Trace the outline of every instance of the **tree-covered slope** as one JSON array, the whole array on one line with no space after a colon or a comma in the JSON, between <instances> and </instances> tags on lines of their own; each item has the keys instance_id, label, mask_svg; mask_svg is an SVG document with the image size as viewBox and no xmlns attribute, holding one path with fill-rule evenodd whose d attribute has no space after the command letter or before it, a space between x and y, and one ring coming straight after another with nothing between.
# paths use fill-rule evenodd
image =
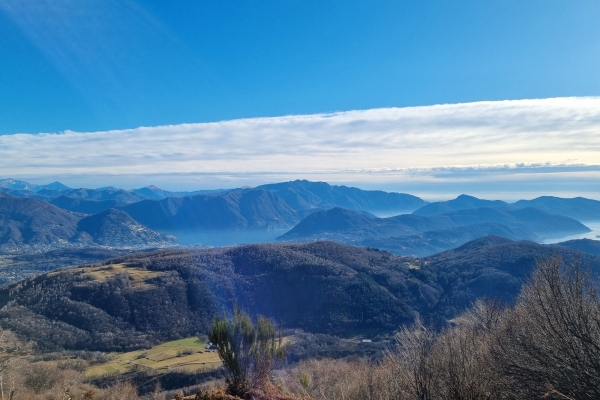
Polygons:
<instances>
[{"instance_id":1,"label":"tree-covered slope","mask_svg":"<svg viewBox=\"0 0 600 400\"><path fill-rule=\"evenodd\" d=\"M294 181L263 185L257 188L274 192L281 197L293 208L298 210L303 209L317 208L326 209L334 207L340 207L348 209L366 211L374 213L397 214L411 212L427 203L416 196L407 194L372 190L371 191L340 185L331 185L325 182L313 182L305 180Z\"/></svg>"},{"instance_id":2,"label":"tree-covered slope","mask_svg":"<svg viewBox=\"0 0 600 400\"><path fill-rule=\"evenodd\" d=\"M510 301L516 296L524 279L528 277L537 259L559 254L574 260L578 253L561 247L540 245L530 242L513 242L504 238L488 237L467 244L457 249L424 258L397 257L382 251L327 242L257 245L190 251L159 251L122 257L102 266L65 269L0 288L0 326L16 331L21 337L35 340L43 348L92 349L106 351L137 348L159 342L206 332L214 316L230 311L234 301L251 314L268 316L290 328L300 328L306 331L350 336L364 332L388 334L399 326L413 320L418 313L426 321L442 325L478 298L487 297ZM583 254L581 260L595 271L600 269L598 257Z\"/></svg>"}]
</instances>

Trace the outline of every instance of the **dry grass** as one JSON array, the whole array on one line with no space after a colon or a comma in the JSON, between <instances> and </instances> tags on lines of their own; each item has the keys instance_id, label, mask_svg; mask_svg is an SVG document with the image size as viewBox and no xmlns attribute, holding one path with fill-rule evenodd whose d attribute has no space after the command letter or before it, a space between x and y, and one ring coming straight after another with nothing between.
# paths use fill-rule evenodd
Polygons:
<instances>
[{"instance_id":1,"label":"dry grass","mask_svg":"<svg viewBox=\"0 0 600 400\"><path fill-rule=\"evenodd\" d=\"M98 377L103 375L128 372L137 366L145 367L160 372L167 372L171 370L178 370L190 372L195 372L201 370L213 369L220 366L221 362L216 351L209 351L205 350L206 344L195 338L188 338L162 344L147 350L141 350L125 353L116 353L110 362L92 367L86 371L86 377Z\"/></svg>"},{"instance_id":2,"label":"dry grass","mask_svg":"<svg viewBox=\"0 0 600 400\"><path fill-rule=\"evenodd\" d=\"M105 266L81 268L81 270L84 274L92 276L97 282L103 282L108 279L122 273L127 273L129 277L132 286L136 288L140 288L152 286L146 282L163 274L161 272L151 271L134 267L127 266L126 264L113 264Z\"/></svg>"}]
</instances>

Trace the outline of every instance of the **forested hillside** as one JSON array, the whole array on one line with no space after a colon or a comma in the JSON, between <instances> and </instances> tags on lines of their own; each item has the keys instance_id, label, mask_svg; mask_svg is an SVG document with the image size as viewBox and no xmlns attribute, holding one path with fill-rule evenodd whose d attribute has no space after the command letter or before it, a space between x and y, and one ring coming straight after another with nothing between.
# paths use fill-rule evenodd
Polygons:
<instances>
[{"instance_id":1,"label":"forested hillside","mask_svg":"<svg viewBox=\"0 0 600 400\"><path fill-rule=\"evenodd\" d=\"M51 249L71 247L87 247L101 245L107 245L119 247L136 246L144 246L170 243L174 242L176 238L155 232L135 221L123 211L112 209L87 217L64 210L44 201L31 198L20 198L4 193L0 193L0 252L21 253L47 251Z\"/></svg>"},{"instance_id":2,"label":"forested hillside","mask_svg":"<svg viewBox=\"0 0 600 400\"><path fill-rule=\"evenodd\" d=\"M0 326L14 331L22 337L35 340L44 349L89 349L106 351L131 349L205 332L216 315L231 309L234 300L250 313L269 316L289 327L344 336L364 332L389 334L399 326L413 320L417 313L435 325L443 325L477 298L490 297L512 302L537 260L558 253L566 259L577 258L577 253L560 247L489 237L469 243L457 249L426 258L397 257L382 251L327 242L241 246L236 248L190 251L159 251L122 257L102 266L65 269L5 287L0 290ZM582 253L582 261L597 271L600 266L600 259Z\"/></svg>"}]
</instances>

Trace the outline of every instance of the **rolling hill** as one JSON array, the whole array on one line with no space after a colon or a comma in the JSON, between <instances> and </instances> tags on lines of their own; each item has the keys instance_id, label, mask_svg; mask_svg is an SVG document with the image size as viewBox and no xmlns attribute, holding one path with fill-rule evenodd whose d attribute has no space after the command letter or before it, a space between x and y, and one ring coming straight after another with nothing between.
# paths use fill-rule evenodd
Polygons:
<instances>
[{"instance_id":1,"label":"rolling hill","mask_svg":"<svg viewBox=\"0 0 600 400\"><path fill-rule=\"evenodd\" d=\"M383 251L327 242L300 244L270 244L190 251L165 250L126 256L95 266L63 269L0 288L0 325L17 333L20 337L33 340L44 350L79 349L119 351L148 347L157 343L206 332L214 316L230 310L234 299L245 311L274 318L286 327L346 336L353 336L364 332L389 334L400 325L412 321L417 312L427 322L442 326L477 298L484 297L510 302L516 297L524 280L529 276L537 260L559 254L567 261L575 259L579 254L563 247L513 241L496 237L486 237L466 244L458 248L425 258L397 257ZM596 274L600 267L600 258L583 253L580 260Z\"/></svg>"},{"instance_id":2,"label":"rolling hill","mask_svg":"<svg viewBox=\"0 0 600 400\"><path fill-rule=\"evenodd\" d=\"M463 194L452 200L441 202L430 203L414 211L413 214L423 216L429 216L439 214L446 214L455 211L472 209L484 207L507 207L508 203L497 200L484 200L471 196Z\"/></svg>"},{"instance_id":3,"label":"rolling hill","mask_svg":"<svg viewBox=\"0 0 600 400\"><path fill-rule=\"evenodd\" d=\"M514 208L520 208L533 207L554 214L564 215L582 221L591 221L600 220L600 201L580 197L572 198L562 198L550 196L544 196L529 200L521 200L511 205Z\"/></svg>"},{"instance_id":4,"label":"rolling hill","mask_svg":"<svg viewBox=\"0 0 600 400\"><path fill-rule=\"evenodd\" d=\"M550 196L544 196L529 200L520 200L514 203L508 203L497 200L483 200L472 196L464 195L460 195L456 199L447 201L431 203L424 206L413 212L416 215L428 215L445 214L454 211L465 210L483 207L496 207L512 209L535 208L553 214L566 216L581 221L591 221L600 220L600 201L580 197L572 198L562 198Z\"/></svg>"},{"instance_id":5,"label":"rolling hill","mask_svg":"<svg viewBox=\"0 0 600 400\"><path fill-rule=\"evenodd\" d=\"M153 231L140 224L134 220L125 212L121 210L109 209L82 219L77 223L77 227L80 232L85 232L92 238L93 242L100 245L116 247L135 246L142 246L154 243L175 242L176 238Z\"/></svg>"},{"instance_id":6,"label":"rolling hill","mask_svg":"<svg viewBox=\"0 0 600 400\"><path fill-rule=\"evenodd\" d=\"M371 217L348 210L337 208L325 211L315 212L304 219L288 232L281 236L280 240L288 241L329 239L345 242L351 242L371 238L383 238L416 235L427 231L456 228L488 223L502 224L507 232L511 231L511 237L537 239L565 236L571 234L589 232L589 228L572 218L550 214L544 211L531 208L520 209L516 210L484 207L472 209L466 209L438 215L422 216L413 214L384 218ZM501 233L502 229L496 232Z\"/></svg>"},{"instance_id":7,"label":"rolling hill","mask_svg":"<svg viewBox=\"0 0 600 400\"><path fill-rule=\"evenodd\" d=\"M600 240L584 239L576 239L558 243L555 244L558 246L564 247L574 251L578 251L598 256L600 256Z\"/></svg>"},{"instance_id":8,"label":"rolling hill","mask_svg":"<svg viewBox=\"0 0 600 400\"><path fill-rule=\"evenodd\" d=\"M110 244L116 246L135 246L145 244L173 242L174 238L156 233L134 221L122 211L111 210L86 218L66 211L46 202L30 198L19 198L4 193L0 197L0 251L22 251L39 250L63 247L105 245Z\"/></svg>"},{"instance_id":9,"label":"rolling hill","mask_svg":"<svg viewBox=\"0 0 600 400\"><path fill-rule=\"evenodd\" d=\"M484 223L452 228L427 231L418 235L364 239L354 243L359 245L377 248L388 251L395 255L424 257L460 246L475 239L487 236L494 236L506 238L516 241L523 240L532 240L534 235L529 232L517 228L513 229L501 224L491 223Z\"/></svg>"},{"instance_id":10,"label":"rolling hill","mask_svg":"<svg viewBox=\"0 0 600 400\"><path fill-rule=\"evenodd\" d=\"M6 248L15 248L21 245L49 245L53 243L86 241L86 238L82 237L77 229L77 224L80 218L73 214L40 200L15 197L6 194L0 197L0 245Z\"/></svg>"}]
</instances>

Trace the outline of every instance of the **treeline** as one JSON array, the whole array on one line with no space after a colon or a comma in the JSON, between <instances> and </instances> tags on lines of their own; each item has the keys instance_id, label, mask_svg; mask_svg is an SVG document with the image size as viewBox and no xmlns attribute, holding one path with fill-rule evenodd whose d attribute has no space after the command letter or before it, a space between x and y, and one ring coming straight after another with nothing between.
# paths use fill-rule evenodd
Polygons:
<instances>
[{"instance_id":1,"label":"treeline","mask_svg":"<svg viewBox=\"0 0 600 400\"><path fill-rule=\"evenodd\" d=\"M401 330L396 336L397 344L382 361L376 363L360 361L316 360L304 361L280 375L281 385L291 394L301 398L328 399L448 399L594 399L600 398L600 303L593 278L575 262L566 265L557 257L540 264L512 307L504 308L497 302L478 301L473 307L452 321L452 326L437 332L418 322Z\"/></svg>"},{"instance_id":2,"label":"treeline","mask_svg":"<svg viewBox=\"0 0 600 400\"><path fill-rule=\"evenodd\" d=\"M260 387L252 387L248 399L377 400L405 399L410 400L565 399L600 399L600 302L594 277L576 260L565 261L558 256L539 263L513 304L506 306L497 301L480 300L440 330L418 320L398 331L395 336L395 345L379 360L366 359L358 360L306 359L270 374L270 380L258 380ZM0 388L5 399L137 400L141 395L149 399L180 399L195 392L197 400L237 400L235 396L227 392L223 382L213 382L213 388L187 388L184 393L163 392L158 385L150 391L150 381L132 381L142 385L138 388L131 382L120 382L101 388L82 379L87 361L79 359L58 361L24 358L28 349L9 332L0 334Z\"/></svg>"},{"instance_id":3,"label":"treeline","mask_svg":"<svg viewBox=\"0 0 600 400\"><path fill-rule=\"evenodd\" d=\"M167 250L125 256L110 263L128 265L105 279L98 279L82 268L65 269L0 288L0 326L14 332L22 339L36 342L42 351L78 350L125 351L151 347L162 342L207 333L215 316L230 313L234 301L252 315L264 315L282 323L285 327L332 336L366 335L370 338L389 335L400 326L412 322L418 313L425 323L439 329L480 298L494 298L509 304L518 296L523 281L529 278L537 260L559 252L566 261L575 260L576 253L562 248L488 237L470 243L457 249L426 258L397 257L383 251L328 242L301 244L272 244L243 246L225 249L190 251ZM309 342L299 359L312 354L325 355L352 351L349 345L332 352L315 349ZM600 258L582 253L582 260L594 271L600 270ZM135 268L131 275L148 272L149 278L141 284L134 284L127 268Z\"/></svg>"}]
</instances>

